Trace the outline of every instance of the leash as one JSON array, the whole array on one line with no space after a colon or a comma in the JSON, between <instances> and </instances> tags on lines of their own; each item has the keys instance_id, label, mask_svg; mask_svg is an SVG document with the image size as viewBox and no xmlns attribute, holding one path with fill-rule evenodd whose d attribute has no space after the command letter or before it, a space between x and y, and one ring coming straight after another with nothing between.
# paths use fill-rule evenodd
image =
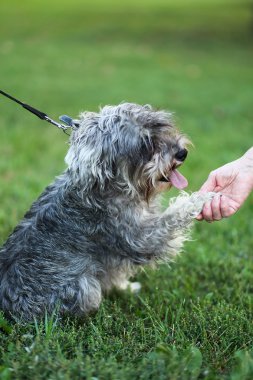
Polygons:
<instances>
[{"instance_id":1,"label":"leash","mask_svg":"<svg viewBox=\"0 0 253 380\"><path fill-rule=\"evenodd\" d=\"M50 118L46 113L42 112L27 104L17 99L12 96L1 90L0 89L0 93L4 96L17 103L30 112L37 116L37 117L50 123L62 130L63 130L64 134L68 128L77 127L79 126L72 118L66 115L59 116L59 120L66 124L66 125L61 124Z\"/></svg>"}]
</instances>

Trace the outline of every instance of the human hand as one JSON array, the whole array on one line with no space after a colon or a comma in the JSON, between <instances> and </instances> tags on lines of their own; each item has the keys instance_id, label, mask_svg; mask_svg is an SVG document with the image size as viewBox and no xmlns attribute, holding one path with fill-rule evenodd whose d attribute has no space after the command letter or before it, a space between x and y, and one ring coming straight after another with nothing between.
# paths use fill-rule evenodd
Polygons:
<instances>
[{"instance_id":1,"label":"human hand","mask_svg":"<svg viewBox=\"0 0 253 380\"><path fill-rule=\"evenodd\" d=\"M227 164L211 172L207 180L200 189L200 192L215 192L219 193L209 202L206 202L202 210L202 211L196 219L199 220L205 220L209 222L216 221L234 214L239 209L253 189L253 148L245 153L246 154L237 160Z\"/></svg>"}]
</instances>

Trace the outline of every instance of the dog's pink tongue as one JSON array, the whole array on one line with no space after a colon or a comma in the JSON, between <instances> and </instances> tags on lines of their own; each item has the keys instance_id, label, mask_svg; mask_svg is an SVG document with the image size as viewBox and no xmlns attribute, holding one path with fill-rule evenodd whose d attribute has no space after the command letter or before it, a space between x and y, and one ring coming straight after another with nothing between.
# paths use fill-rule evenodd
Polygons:
<instances>
[{"instance_id":1,"label":"dog's pink tongue","mask_svg":"<svg viewBox=\"0 0 253 380\"><path fill-rule=\"evenodd\" d=\"M188 182L186 178L175 169L171 172L171 173L169 178L172 185L178 189L183 189L188 186Z\"/></svg>"}]
</instances>

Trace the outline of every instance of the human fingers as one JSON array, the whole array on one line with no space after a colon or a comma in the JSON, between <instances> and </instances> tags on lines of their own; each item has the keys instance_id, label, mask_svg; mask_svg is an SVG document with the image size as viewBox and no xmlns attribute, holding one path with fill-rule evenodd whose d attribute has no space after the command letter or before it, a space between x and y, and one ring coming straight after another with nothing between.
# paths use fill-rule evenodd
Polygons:
<instances>
[{"instance_id":1,"label":"human fingers","mask_svg":"<svg viewBox=\"0 0 253 380\"><path fill-rule=\"evenodd\" d=\"M237 210L236 208L231 205L231 201L232 202L230 198L224 195L222 195L221 198L221 203L220 207L221 211L221 214L223 218L226 218L234 214Z\"/></svg>"},{"instance_id":2,"label":"human fingers","mask_svg":"<svg viewBox=\"0 0 253 380\"><path fill-rule=\"evenodd\" d=\"M211 202L210 201L205 203L203 208L202 211L202 215L203 219L204 219L208 222L212 222L213 220L213 218L211 206Z\"/></svg>"},{"instance_id":3,"label":"human fingers","mask_svg":"<svg viewBox=\"0 0 253 380\"><path fill-rule=\"evenodd\" d=\"M222 195L218 194L214 196L211 202L211 205L210 205L212 213L212 220L217 221L218 221L222 219L221 208L221 199L220 201L221 196Z\"/></svg>"},{"instance_id":4,"label":"human fingers","mask_svg":"<svg viewBox=\"0 0 253 380\"><path fill-rule=\"evenodd\" d=\"M201 212L195 219L199 221L202 221L203 220L203 216Z\"/></svg>"}]
</instances>

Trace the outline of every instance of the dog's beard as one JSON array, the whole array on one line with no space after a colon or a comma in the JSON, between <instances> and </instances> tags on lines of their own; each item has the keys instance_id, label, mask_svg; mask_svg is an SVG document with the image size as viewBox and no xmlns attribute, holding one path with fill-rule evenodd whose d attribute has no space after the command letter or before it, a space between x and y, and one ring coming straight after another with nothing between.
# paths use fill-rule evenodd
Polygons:
<instances>
[{"instance_id":1,"label":"dog's beard","mask_svg":"<svg viewBox=\"0 0 253 380\"><path fill-rule=\"evenodd\" d=\"M146 198L148 198L154 194L159 193L163 191L168 191L171 187L175 187L176 189L181 190L188 186L188 182L186 178L179 172L178 168L181 166L182 162L178 162L175 158L171 158L168 165L167 160L162 158L161 155L156 155L143 169L143 185L145 189Z\"/></svg>"},{"instance_id":2,"label":"dog's beard","mask_svg":"<svg viewBox=\"0 0 253 380\"><path fill-rule=\"evenodd\" d=\"M176 164L172 167L166 168L166 170L157 170L153 165L153 163L149 163L146 167L138 170L138 167L135 171L134 174L131 178L127 175L124 176L125 184L124 189L129 189L129 194L134 189L132 193L143 198L147 202L161 192L170 190L171 186L181 190L187 186L188 182L186 178L176 169ZM128 173L132 171L130 169Z\"/></svg>"}]
</instances>

